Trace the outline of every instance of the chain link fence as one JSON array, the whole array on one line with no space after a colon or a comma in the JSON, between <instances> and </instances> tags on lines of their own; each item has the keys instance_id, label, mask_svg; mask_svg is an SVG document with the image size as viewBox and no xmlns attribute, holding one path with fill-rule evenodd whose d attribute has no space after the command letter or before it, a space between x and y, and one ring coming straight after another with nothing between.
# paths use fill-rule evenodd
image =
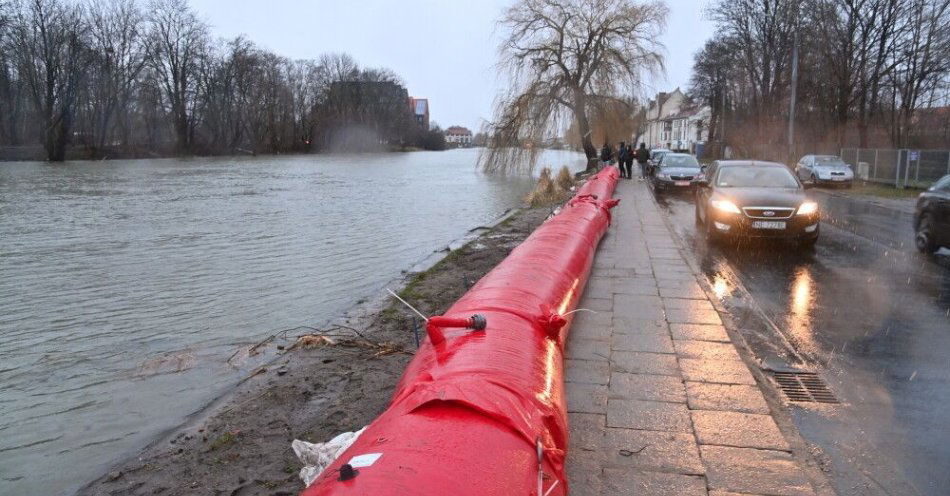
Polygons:
<instances>
[{"instance_id":1,"label":"chain link fence","mask_svg":"<svg viewBox=\"0 0 950 496\"><path fill-rule=\"evenodd\" d=\"M891 184L898 188L911 187L928 187L937 180L950 172L950 150L879 149L843 148L840 156L847 163L851 164L857 178L873 182Z\"/></svg>"}]
</instances>

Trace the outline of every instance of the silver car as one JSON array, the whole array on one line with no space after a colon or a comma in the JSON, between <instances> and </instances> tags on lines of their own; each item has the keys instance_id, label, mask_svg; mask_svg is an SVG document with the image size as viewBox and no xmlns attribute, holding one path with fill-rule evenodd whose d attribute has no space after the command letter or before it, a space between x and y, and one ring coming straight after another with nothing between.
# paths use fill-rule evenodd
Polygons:
<instances>
[{"instance_id":1,"label":"silver car","mask_svg":"<svg viewBox=\"0 0 950 496\"><path fill-rule=\"evenodd\" d=\"M854 178L854 173L850 166L839 157L834 155L805 155L798 163L796 167L796 173L799 179L804 182L809 182L816 185L823 184L842 185L848 188L852 186Z\"/></svg>"}]
</instances>

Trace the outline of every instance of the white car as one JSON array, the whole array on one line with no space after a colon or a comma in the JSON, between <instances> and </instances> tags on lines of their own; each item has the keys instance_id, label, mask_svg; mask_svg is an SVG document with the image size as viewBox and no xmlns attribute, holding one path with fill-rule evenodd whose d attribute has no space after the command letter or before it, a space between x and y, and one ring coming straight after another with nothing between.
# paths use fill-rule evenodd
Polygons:
<instances>
[{"instance_id":1,"label":"white car","mask_svg":"<svg viewBox=\"0 0 950 496\"><path fill-rule=\"evenodd\" d=\"M854 173L850 166L837 156L831 155L805 155L798 163L796 167L796 173L799 179L804 182L809 182L816 185L823 184L842 185L848 188L852 186L854 178Z\"/></svg>"}]
</instances>

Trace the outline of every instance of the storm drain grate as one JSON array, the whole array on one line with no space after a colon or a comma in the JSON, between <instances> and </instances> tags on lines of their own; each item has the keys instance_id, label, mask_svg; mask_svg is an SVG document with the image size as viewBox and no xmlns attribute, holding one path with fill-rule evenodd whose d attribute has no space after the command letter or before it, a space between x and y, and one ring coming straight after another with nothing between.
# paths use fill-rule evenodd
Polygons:
<instances>
[{"instance_id":1,"label":"storm drain grate","mask_svg":"<svg viewBox=\"0 0 950 496\"><path fill-rule=\"evenodd\" d=\"M839 401L817 374L809 372L773 372L774 377L785 395L790 401L797 402L839 403Z\"/></svg>"}]
</instances>

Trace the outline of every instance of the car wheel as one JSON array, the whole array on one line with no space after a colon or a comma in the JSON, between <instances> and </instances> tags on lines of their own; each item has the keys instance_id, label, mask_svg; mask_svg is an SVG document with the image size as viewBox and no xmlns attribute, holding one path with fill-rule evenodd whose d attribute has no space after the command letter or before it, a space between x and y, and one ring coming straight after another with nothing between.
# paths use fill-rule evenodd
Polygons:
<instances>
[{"instance_id":1,"label":"car wheel","mask_svg":"<svg viewBox=\"0 0 950 496\"><path fill-rule=\"evenodd\" d=\"M798 241L798 246L803 249L810 250L814 249L818 239L818 235L813 237L803 238Z\"/></svg>"},{"instance_id":2,"label":"car wheel","mask_svg":"<svg viewBox=\"0 0 950 496\"><path fill-rule=\"evenodd\" d=\"M810 181L812 184L817 186L818 184L817 178L815 174L811 174L810 179Z\"/></svg>"},{"instance_id":3,"label":"car wheel","mask_svg":"<svg viewBox=\"0 0 950 496\"><path fill-rule=\"evenodd\" d=\"M707 213L707 218L705 219L704 224L705 237L708 243L715 244L719 242L722 238L722 237L715 227L715 223L709 219Z\"/></svg>"},{"instance_id":4,"label":"car wheel","mask_svg":"<svg viewBox=\"0 0 950 496\"><path fill-rule=\"evenodd\" d=\"M933 224L930 213L924 213L918 224L915 237L915 244L918 250L923 253L930 254L937 251L937 247L934 242L932 233L933 229Z\"/></svg>"}]
</instances>

